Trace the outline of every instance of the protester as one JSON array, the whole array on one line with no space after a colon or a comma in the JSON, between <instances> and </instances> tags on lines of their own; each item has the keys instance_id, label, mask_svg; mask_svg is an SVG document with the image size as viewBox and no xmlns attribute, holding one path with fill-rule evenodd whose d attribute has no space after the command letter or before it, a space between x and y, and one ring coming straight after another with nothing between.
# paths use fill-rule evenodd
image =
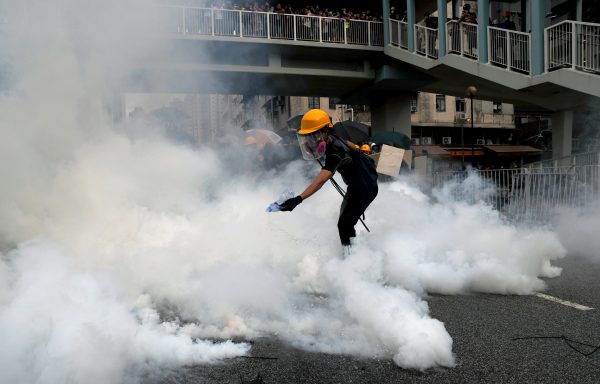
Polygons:
<instances>
[{"instance_id":1,"label":"protester","mask_svg":"<svg viewBox=\"0 0 600 384\"><path fill-rule=\"evenodd\" d=\"M432 15L428 12L425 12L424 15L424 23L427 28L433 29L437 29L438 27L438 18L434 16L430 16Z\"/></svg>"},{"instance_id":2,"label":"protester","mask_svg":"<svg viewBox=\"0 0 600 384\"><path fill-rule=\"evenodd\" d=\"M510 12L506 11L503 15L503 19L501 23L497 27L505 29L509 30L516 31L516 24L512 21Z\"/></svg>"},{"instance_id":3,"label":"protester","mask_svg":"<svg viewBox=\"0 0 600 384\"><path fill-rule=\"evenodd\" d=\"M473 12L471 12L471 7L468 3L463 6L463 10L459 21L462 22L466 22L474 24L477 24L477 15Z\"/></svg>"},{"instance_id":4,"label":"protester","mask_svg":"<svg viewBox=\"0 0 600 384\"><path fill-rule=\"evenodd\" d=\"M324 157L325 161L320 172L306 189L299 195L287 200L281 204L281 211L291 211L297 206L320 189L338 171L348 187L342 202L338 224L339 237L344 249L344 254L348 254L351 241L356 235L354 227L378 193L377 176L374 162L362 153L351 148L354 144L343 140L333 134L331 120L325 111L318 109L312 109L305 114L301 122L301 127L297 133L300 146L304 158L308 160L319 160Z\"/></svg>"},{"instance_id":5,"label":"protester","mask_svg":"<svg viewBox=\"0 0 600 384\"><path fill-rule=\"evenodd\" d=\"M467 39L467 46L465 50L465 55L475 56L475 51L477 48L477 30L474 28L468 28L465 32ZM475 13L471 11L471 7L468 3L463 6L463 11L459 20L459 22L464 22L473 24L477 24L477 17Z\"/></svg>"}]
</instances>

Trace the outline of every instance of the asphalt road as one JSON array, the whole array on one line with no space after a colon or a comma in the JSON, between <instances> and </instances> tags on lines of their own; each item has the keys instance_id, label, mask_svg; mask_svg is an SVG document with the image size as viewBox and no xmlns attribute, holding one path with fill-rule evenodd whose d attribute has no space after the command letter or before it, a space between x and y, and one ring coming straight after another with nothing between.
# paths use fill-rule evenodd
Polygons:
<instances>
[{"instance_id":1,"label":"asphalt road","mask_svg":"<svg viewBox=\"0 0 600 384\"><path fill-rule=\"evenodd\" d=\"M172 372L162 372L160 377L147 378L146 383L223 383L231 384L240 383L240 376L249 381L260 374L265 384L302 383L458 383L600 383L600 350L587 357L576 351L563 339L543 339L513 340L520 337L545 336L559 336L590 345L570 344L585 353L594 352L594 346L600 346L600 260L595 263L585 259L570 257L554 264L564 267L561 277L547 280L549 289L544 293L596 309L584 311L534 296L511 296L482 294L459 296L431 296L427 299L432 317L443 321L454 342L453 350L457 358L457 367L448 369L431 369L424 372L401 369L390 360L363 359L355 357L306 352L286 345L275 339L254 339L251 353L255 358L235 358L218 365L206 365L181 368Z\"/></svg>"}]
</instances>

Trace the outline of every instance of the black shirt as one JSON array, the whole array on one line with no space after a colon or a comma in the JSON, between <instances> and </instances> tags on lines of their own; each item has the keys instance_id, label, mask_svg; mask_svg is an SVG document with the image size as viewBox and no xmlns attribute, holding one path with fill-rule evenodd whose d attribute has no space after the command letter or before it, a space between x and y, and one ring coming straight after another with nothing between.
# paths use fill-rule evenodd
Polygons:
<instances>
[{"instance_id":1,"label":"black shirt","mask_svg":"<svg viewBox=\"0 0 600 384\"><path fill-rule=\"evenodd\" d=\"M377 187L377 175L374 163L371 159L357 151L351 149L339 139L334 136L330 136L330 140L326 148L325 157L325 163L322 168L335 174L336 171L340 173L344 181L348 186L349 190L366 190L370 191Z\"/></svg>"}]
</instances>

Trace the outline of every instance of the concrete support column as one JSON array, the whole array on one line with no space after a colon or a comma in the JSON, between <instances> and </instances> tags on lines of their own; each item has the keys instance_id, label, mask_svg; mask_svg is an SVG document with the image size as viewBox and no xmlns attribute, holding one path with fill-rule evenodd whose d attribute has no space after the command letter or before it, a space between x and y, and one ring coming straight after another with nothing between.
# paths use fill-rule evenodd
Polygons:
<instances>
[{"instance_id":1,"label":"concrete support column","mask_svg":"<svg viewBox=\"0 0 600 384\"><path fill-rule=\"evenodd\" d=\"M414 40L414 26L416 22L416 11L415 0L407 0L407 8L408 30L408 49L411 53L415 51Z\"/></svg>"},{"instance_id":2,"label":"concrete support column","mask_svg":"<svg viewBox=\"0 0 600 384\"><path fill-rule=\"evenodd\" d=\"M121 93L115 92L115 93L104 95L103 100L104 107L106 112L110 118L110 120L113 125L122 122L126 118L125 113L125 96Z\"/></svg>"},{"instance_id":3,"label":"concrete support column","mask_svg":"<svg viewBox=\"0 0 600 384\"><path fill-rule=\"evenodd\" d=\"M437 0L438 18L438 31L439 53L439 57L442 57L446 55L446 32L447 10L447 0Z\"/></svg>"},{"instance_id":4,"label":"concrete support column","mask_svg":"<svg viewBox=\"0 0 600 384\"><path fill-rule=\"evenodd\" d=\"M402 132L411 138L411 124L410 101L410 93L403 94L384 95L371 99L371 108L372 134L383 131L389 131Z\"/></svg>"},{"instance_id":5,"label":"concrete support column","mask_svg":"<svg viewBox=\"0 0 600 384\"><path fill-rule=\"evenodd\" d=\"M531 4L530 12L531 22L531 63L532 75L538 75L544 72L544 29L546 25L546 0L529 0Z\"/></svg>"},{"instance_id":6,"label":"concrete support column","mask_svg":"<svg viewBox=\"0 0 600 384\"><path fill-rule=\"evenodd\" d=\"M383 32L384 40L384 46L386 46L390 44L390 20L389 22L390 16L390 0L382 0L383 18L383 28L384 28Z\"/></svg>"},{"instance_id":7,"label":"concrete support column","mask_svg":"<svg viewBox=\"0 0 600 384\"><path fill-rule=\"evenodd\" d=\"M490 9L489 0L477 0L477 19L478 41L478 54L479 62L484 63L488 63L488 32Z\"/></svg>"},{"instance_id":8,"label":"concrete support column","mask_svg":"<svg viewBox=\"0 0 600 384\"><path fill-rule=\"evenodd\" d=\"M564 110L553 113L552 118L552 154L554 161L571 155L572 151L572 136L573 114L572 110Z\"/></svg>"}]
</instances>

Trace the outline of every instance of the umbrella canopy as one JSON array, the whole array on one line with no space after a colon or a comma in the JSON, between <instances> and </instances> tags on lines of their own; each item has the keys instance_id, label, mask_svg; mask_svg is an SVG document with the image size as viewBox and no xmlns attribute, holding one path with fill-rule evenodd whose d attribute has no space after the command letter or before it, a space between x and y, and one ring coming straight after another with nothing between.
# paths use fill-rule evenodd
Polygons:
<instances>
[{"instance_id":1,"label":"umbrella canopy","mask_svg":"<svg viewBox=\"0 0 600 384\"><path fill-rule=\"evenodd\" d=\"M386 131L378 132L373 135L372 141L380 145L386 144L391 145L398 148L406 149L410 149L411 143L410 138L406 135L400 132Z\"/></svg>"},{"instance_id":2,"label":"umbrella canopy","mask_svg":"<svg viewBox=\"0 0 600 384\"><path fill-rule=\"evenodd\" d=\"M287 121L287 125L289 130L295 131L299 130L301 126L301 122L302 118L307 111L308 113L308 109L302 111L297 115L293 116L289 119Z\"/></svg>"},{"instance_id":3,"label":"umbrella canopy","mask_svg":"<svg viewBox=\"0 0 600 384\"><path fill-rule=\"evenodd\" d=\"M282 140L282 137L272 131L265 129L250 129L245 132L247 138L254 138L254 142L259 146L263 146L268 143L277 144Z\"/></svg>"},{"instance_id":4,"label":"umbrella canopy","mask_svg":"<svg viewBox=\"0 0 600 384\"><path fill-rule=\"evenodd\" d=\"M355 144L366 143L370 141L369 130L369 126L364 124L348 120L336 123L333 127L334 133L342 139L349 140Z\"/></svg>"}]
</instances>

